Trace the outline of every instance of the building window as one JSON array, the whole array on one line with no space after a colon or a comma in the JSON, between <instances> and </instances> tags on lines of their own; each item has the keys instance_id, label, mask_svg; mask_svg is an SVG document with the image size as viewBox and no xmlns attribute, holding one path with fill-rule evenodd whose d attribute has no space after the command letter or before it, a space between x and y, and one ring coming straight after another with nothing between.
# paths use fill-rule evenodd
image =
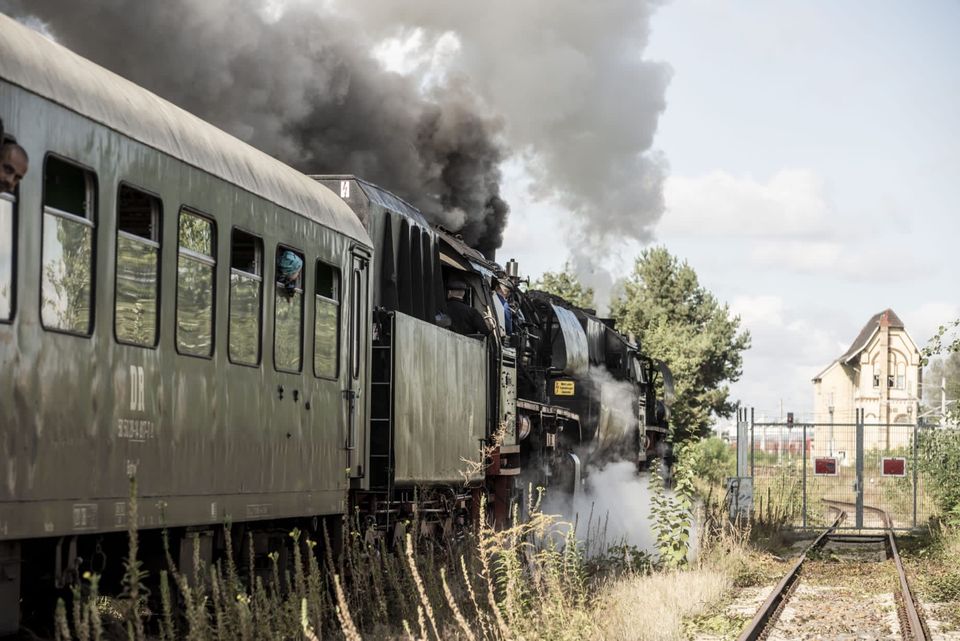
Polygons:
<instances>
[{"instance_id":1,"label":"building window","mask_svg":"<svg viewBox=\"0 0 960 641\"><path fill-rule=\"evenodd\" d=\"M16 199L13 194L0 194L0 322L10 320L13 316L15 301L14 256L16 243L15 236L15 221Z\"/></svg>"},{"instance_id":2,"label":"building window","mask_svg":"<svg viewBox=\"0 0 960 641\"><path fill-rule=\"evenodd\" d=\"M875 372L873 375L873 387L875 388L879 388L880 384L880 374Z\"/></svg>"},{"instance_id":3,"label":"building window","mask_svg":"<svg viewBox=\"0 0 960 641\"><path fill-rule=\"evenodd\" d=\"M314 367L316 376L334 378L338 375L340 297L340 273L338 269L330 265L318 261L316 272L315 297L316 306L314 348Z\"/></svg>"},{"instance_id":4,"label":"building window","mask_svg":"<svg viewBox=\"0 0 960 641\"><path fill-rule=\"evenodd\" d=\"M179 353L195 356L209 357L213 354L214 339L214 306L216 229L213 221L201 215L182 209L179 216L178 233L178 252L176 318L176 342Z\"/></svg>"},{"instance_id":5,"label":"building window","mask_svg":"<svg viewBox=\"0 0 960 641\"><path fill-rule=\"evenodd\" d=\"M51 156L46 159L44 174L43 224L41 288L41 318L44 328L82 335L91 335L93 324L93 245L95 221L96 178L93 172Z\"/></svg>"},{"instance_id":6,"label":"building window","mask_svg":"<svg viewBox=\"0 0 960 641\"><path fill-rule=\"evenodd\" d=\"M896 377L897 389L905 389L905 363L899 362L897 366L897 372Z\"/></svg>"},{"instance_id":7,"label":"building window","mask_svg":"<svg viewBox=\"0 0 960 641\"><path fill-rule=\"evenodd\" d=\"M263 261L263 246L262 239L237 229L232 231L231 246L230 301L229 328L229 356L232 362L245 365L256 366L260 363L261 312Z\"/></svg>"},{"instance_id":8,"label":"building window","mask_svg":"<svg viewBox=\"0 0 960 641\"><path fill-rule=\"evenodd\" d=\"M118 192L117 209L117 227L115 325L116 339L120 342L143 346L155 346L157 341L159 264L160 256L161 201L155 197L122 184Z\"/></svg>"},{"instance_id":9,"label":"building window","mask_svg":"<svg viewBox=\"0 0 960 641\"><path fill-rule=\"evenodd\" d=\"M300 372L302 359L303 300L303 254L288 247L278 246L277 253L278 276L275 289L274 363L277 370L292 372ZM300 271L296 273L290 272L280 274L280 265L290 263L292 256L299 260Z\"/></svg>"}]
</instances>

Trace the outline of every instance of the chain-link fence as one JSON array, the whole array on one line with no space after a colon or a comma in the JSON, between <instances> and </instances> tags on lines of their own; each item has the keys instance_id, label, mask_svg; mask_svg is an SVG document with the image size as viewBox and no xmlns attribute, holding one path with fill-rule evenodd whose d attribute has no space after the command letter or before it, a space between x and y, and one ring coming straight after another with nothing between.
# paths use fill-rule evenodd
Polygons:
<instances>
[{"instance_id":1,"label":"chain-link fence","mask_svg":"<svg viewBox=\"0 0 960 641\"><path fill-rule=\"evenodd\" d=\"M878 507L889 513L896 528L913 528L924 524L935 511L932 500L925 490L925 477L921 464L924 433L934 428L910 423L866 423L859 414L855 423L832 423L754 422L751 413L740 432L748 435L750 447L737 449L749 457L749 474L753 480L753 507L755 515L767 521L802 527L819 527L827 524L830 513L824 500L834 500L857 504L857 511L844 523L844 527L868 529L883 527L878 517L862 506Z\"/></svg>"}]
</instances>

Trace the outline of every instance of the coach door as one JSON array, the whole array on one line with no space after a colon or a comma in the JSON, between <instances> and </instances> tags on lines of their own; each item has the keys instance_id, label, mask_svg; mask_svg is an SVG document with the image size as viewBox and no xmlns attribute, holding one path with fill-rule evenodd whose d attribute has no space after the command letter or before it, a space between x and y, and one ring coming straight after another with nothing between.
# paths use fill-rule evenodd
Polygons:
<instances>
[{"instance_id":1,"label":"coach door","mask_svg":"<svg viewBox=\"0 0 960 641\"><path fill-rule=\"evenodd\" d=\"M359 250L353 250L350 278L349 348L347 387L344 391L344 398L347 405L347 432L346 439L347 463L351 478L361 478L365 475L366 459L365 427L367 420L367 400L365 396L365 382L367 378L367 367L370 326L370 316L368 308L368 275L369 255Z\"/></svg>"}]
</instances>

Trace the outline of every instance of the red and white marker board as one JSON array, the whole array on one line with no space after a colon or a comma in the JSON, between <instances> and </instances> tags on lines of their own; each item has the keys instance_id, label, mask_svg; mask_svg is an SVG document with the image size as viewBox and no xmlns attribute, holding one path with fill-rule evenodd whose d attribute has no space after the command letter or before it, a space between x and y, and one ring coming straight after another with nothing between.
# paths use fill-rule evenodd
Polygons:
<instances>
[{"instance_id":1,"label":"red and white marker board","mask_svg":"<svg viewBox=\"0 0 960 641\"><path fill-rule=\"evenodd\" d=\"M906 458L902 457L884 457L881 461L881 476L905 477L907 467L906 462Z\"/></svg>"},{"instance_id":2,"label":"red and white marker board","mask_svg":"<svg viewBox=\"0 0 960 641\"><path fill-rule=\"evenodd\" d=\"M838 475L838 459L835 457L814 457L814 474L818 476L834 476Z\"/></svg>"}]
</instances>

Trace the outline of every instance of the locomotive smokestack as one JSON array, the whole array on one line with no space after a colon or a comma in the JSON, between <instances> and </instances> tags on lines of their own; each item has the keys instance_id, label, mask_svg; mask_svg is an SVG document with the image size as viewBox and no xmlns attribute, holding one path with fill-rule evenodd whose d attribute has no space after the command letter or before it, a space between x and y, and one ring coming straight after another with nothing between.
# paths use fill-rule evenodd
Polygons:
<instances>
[{"instance_id":1,"label":"locomotive smokestack","mask_svg":"<svg viewBox=\"0 0 960 641\"><path fill-rule=\"evenodd\" d=\"M506 264L506 272L509 278L515 281L519 279L519 269L518 260L511 258Z\"/></svg>"}]
</instances>

